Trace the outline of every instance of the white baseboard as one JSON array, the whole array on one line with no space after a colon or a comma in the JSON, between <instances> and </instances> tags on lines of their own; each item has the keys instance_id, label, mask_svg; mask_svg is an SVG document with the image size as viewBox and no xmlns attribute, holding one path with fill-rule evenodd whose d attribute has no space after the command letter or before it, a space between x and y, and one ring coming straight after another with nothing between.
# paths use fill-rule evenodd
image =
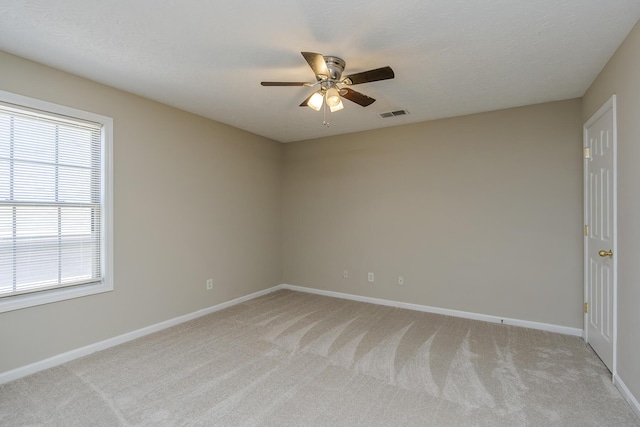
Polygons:
<instances>
[{"instance_id":1,"label":"white baseboard","mask_svg":"<svg viewBox=\"0 0 640 427\"><path fill-rule=\"evenodd\" d=\"M280 285L263 290L200 310L127 333L76 349L18 368L0 373L0 385L35 373L85 356L150 334L197 318L232 306L267 294L280 289Z\"/></svg>"},{"instance_id":2,"label":"white baseboard","mask_svg":"<svg viewBox=\"0 0 640 427\"><path fill-rule=\"evenodd\" d=\"M490 315L441 308L415 304L349 294L339 292L322 290L285 284L275 287L281 289L285 289L357 301L418 311L445 315L469 319L522 327L581 337L583 333L582 329L544 323L516 319L506 318Z\"/></svg>"},{"instance_id":3,"label":"white baseboard","mask_svg":"<svg viewBox=\"0 0 640 427\"><path fill-rule=\"evenodd\" d=\"M640 418L640 403L627 387L617 373L613 377L613 382L616 387L620 392L625 399L629 404L636 415Z\"/></svg>"}]
</instances>

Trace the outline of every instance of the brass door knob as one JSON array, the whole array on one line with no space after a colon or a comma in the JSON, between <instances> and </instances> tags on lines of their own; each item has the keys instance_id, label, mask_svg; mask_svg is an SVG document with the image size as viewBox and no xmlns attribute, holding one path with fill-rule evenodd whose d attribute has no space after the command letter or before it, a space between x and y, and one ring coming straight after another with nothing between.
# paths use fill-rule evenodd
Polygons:
<instances>
[{"instance_id":1,"label":"brass door knob","mask_svg":"<svg viewBox=\"0 0 640 427\"><path fill-rule=\"evenodd\" d=\"M613 254L612 250L607 251L603 250L600 250L598 253L600 257L604 257L608 256L608 257L612 258Z\"/></svg>"}]
</instances>

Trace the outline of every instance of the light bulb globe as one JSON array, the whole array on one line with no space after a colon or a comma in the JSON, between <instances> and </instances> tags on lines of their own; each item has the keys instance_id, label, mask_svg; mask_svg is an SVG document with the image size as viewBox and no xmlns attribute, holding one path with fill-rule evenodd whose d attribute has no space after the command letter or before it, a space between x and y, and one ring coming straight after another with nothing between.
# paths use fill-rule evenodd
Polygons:
<instances>
[{"instance_id":1,"label":"light bulb globe","mask_svg":"<svg viewBox=\"0 0 640 427\"><path fill-rule=\"evenodd\" d=\"M327 90L327 91L325 96L327 105L331 107L336 107L341 101L339 93L336 88L332 87Z\"/></svg>"},{"instance_id":2,"label":"light bulb globe","mask_svg":"<svg viewBox=\"0 0 640 427\"><path fill-rule=\"evenodd\" d=\"M315 92L311 97L307 103L307 105L311 108L316 111L319 111L322 106L324 99L321 93L319 92Z\"/></svg>"},{"instance_id":3,"label":"light bulb globe","mask_svg":"<svg viewBox=\"0 0 640 427\"><path fill-rule=\"evenodd\" d=\"M335 112L343 109L344 107L344 106L341 100L340 100L338 104L335 106L330 106L330 110L331 112Z\"/></svg>"}]
</instances>

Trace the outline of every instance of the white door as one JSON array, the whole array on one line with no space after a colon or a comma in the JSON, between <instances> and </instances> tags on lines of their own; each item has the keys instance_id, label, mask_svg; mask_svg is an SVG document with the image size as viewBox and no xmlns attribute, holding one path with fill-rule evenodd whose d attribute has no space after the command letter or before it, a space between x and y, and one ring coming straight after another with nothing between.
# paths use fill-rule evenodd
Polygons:
<instances>
[{"instance_id":1,"label":"white door","mask_svg":"<svg viewBox=\"0 0 640 427\"><path fill-rule=\"evenodd\" d=\"M584 132L585 164L584 168L585 204L585 313L585 339L595 351L611 372L615 374L616 346L616 306L617 251L616 200L616 100L614 94L585 125Z\"/></svg>"}]
</instances>

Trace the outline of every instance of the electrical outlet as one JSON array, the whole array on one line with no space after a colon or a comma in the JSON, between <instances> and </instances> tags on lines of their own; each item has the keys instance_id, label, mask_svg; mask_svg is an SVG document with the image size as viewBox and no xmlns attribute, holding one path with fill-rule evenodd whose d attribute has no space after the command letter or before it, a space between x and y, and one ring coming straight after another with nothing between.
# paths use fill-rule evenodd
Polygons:
<instances>
[{"instance_id":1,"label":"electrical outlet","mask_svg":"<svg viewBox=\"0 0 640 427\"><path fill-rule=\"evenodd\" d=\"M373 272L369 272L368 275L368 282L374 282L374 274Z\"/></svg>"},{"instance_id":2,"label":"electrical outlet","mask_svg":"<svg viewBox=\"0 0 640 427\"><path fill-rule=\"evenodd\" d=\"M349 275L348 270L344 270L343 273L343 278L346 279L350 276Z\"/></svg>"},{"instance_id":3,"label":"electrical outlet","mask_svg":"<svg viewBox=\"0 0 640 427\"><path fill-rule=\"evenodd\" d=\"M403 276L398 276L398 285L404 285L404 280Z\"/></svg>"},{"instance_id":4,"label":"electrical outlet","mask_svg":"<svg viewBox=\"0 0 640 427\"><path fill-rule=\"evenodd\" d=\"M213 279L207 279L206 284L206 289L208 290L212 290L213 288Z\"/></svg>"}]
</instances>

